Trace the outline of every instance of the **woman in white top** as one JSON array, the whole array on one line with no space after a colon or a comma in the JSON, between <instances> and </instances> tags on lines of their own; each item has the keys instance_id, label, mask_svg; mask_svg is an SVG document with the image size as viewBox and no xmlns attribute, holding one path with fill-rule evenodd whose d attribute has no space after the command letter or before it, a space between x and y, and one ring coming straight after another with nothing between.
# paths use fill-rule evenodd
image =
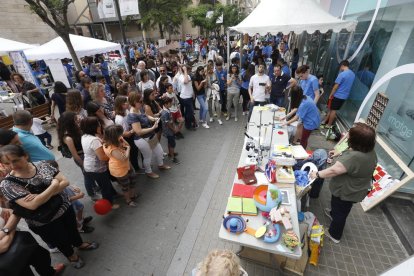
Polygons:
<instances>
[{"instance_id":1,"label":"woman in white top","mask_svg":"<svg viewBox=\"0 0 414 276\"><path fill-rule=\"evenodd\" d=\"M140 168L138 162L138 149L135 144L133 139L134 133L133 129L129 126L126 119L129 112L129 108L128 97L120 95L115 98L115 124L122 126L124 131L123 138L129 143L130 147L130 153L129 158L132 165L137 173Z\"/></svg>"},{"instance_id":2,"label":"woman in white top","mask_svg":"<svg viewBox=\"0 0 414 276\"><path fill-rule=\"evenodd\" d=\"M145 69L140 72L140 77L141 81L138 84L138 88L139 92L143 93L146 89L151 89L156 90L156 88L155 84L151 79L150 81L148 70Z\"/></svg>"},{"instance_id":3,"label":"woman in white top","mask_svg":"<svg viewBox=\"0 0 414 276\"><path fill-rule=\"evenodd\" d=\"M87 117L81 121L81 129L83 133L81 140L82 147L84 154L83 166L86 175L94 181L100 186L103 198L108 200L109 202L113 203L113 198L116 192L112 186L110 179L107 162L109 158L108 158L103 149L102 139L103 129L97 117ZM114 209L119 208L119 205L113 204L112 208Z\"/></svg>"}]
</instances>

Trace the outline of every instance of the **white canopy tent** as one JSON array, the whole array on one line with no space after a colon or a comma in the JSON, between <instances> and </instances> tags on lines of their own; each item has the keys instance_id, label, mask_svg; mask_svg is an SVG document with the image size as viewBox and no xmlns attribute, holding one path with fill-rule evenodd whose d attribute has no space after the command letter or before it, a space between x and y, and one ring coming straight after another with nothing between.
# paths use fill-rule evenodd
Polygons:
<instances>
[{"instance_id":1,"label":"white canopy tent","mask_svg":"<svg viewBox=\"0 0 414 276\"><path fill-rule=\"evenodd\" d=\"M299 34L305 31L309 33L313 33L318 30L322 33L332 30L337 33L343 29L350 31L355 29L357 22L341 20L324 11L320 5L313 0L262 0L258 6L254 9L252 13L236 26L229 28L242 33L246 33L252 36L256 34L265 35L268 33L275 34L281 32L285 34L292 32Z\"/></svg>"},{"instance_id":2,"label":"white canopy tent","mask_svg":"<svg viewBox=\"0 0 414 276\"><path fill-rule=\"evenodd\" d=\"M19 51L28 49L36 47L35 45L31 45L29 44L23 43L16 41L3 38L0 38L0 55L3 54L7 54L8 52L15 51Z\"/></svg>"},{"instance_id":3,"label":"white canopy tent","mask_svg":"<svg viewBox=\"0 0 414 276\"><path fill-rule=\"evenodd\" d=\"M97 39L92 38L88 37L80 36L70 34L70 39L75 50L79 58L86 56L104 53L111 51L119 50L121 54L122 52L121 45L119 44ZM61 37L58 37L38 47L32 49L26 50L24 52L28 60L47 60L56 59L71 58L69 51L65 43Z\"/></svg>"}]
</instances>

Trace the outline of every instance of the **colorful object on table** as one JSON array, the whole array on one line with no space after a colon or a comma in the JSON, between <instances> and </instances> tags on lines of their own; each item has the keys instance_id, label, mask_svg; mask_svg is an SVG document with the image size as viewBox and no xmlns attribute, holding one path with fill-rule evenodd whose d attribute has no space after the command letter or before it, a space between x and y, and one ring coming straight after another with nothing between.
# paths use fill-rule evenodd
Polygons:
<instances>
[{"instance_id":1,"label":"colorful object on table","mask_svg":"<svg viewBox=\"0 0 414 276\"><path fill-rule=\"evenodd\" d=\"M255 204L259 210L266 212L270 212L272 208L280 206L280 205L282 201L282 195L279 190L275 185L269 184L267 185L259 185L255 190L253 197Z\"/></svg>"},{"instance_id":2,"label":"colorful object on table","mask_svg":"<svg viewBox=\"0 0 414 276\"><path fill-rule=\"evenodd\" d=\"M250 166L238 167L237 169L238 179L242 179L244 182L244 183L249 185L257 183L257 180L255 175L256 167L255 165L248 165Z\"/></svg>"},{"instance_id":3,"label":"colorful object on table","mask_svg":"<svg viewBox=\"0 0 414 276\"><path fill-rule=\"evenodd\" d=\"M112 204L106 199L100 199L95 202L94 207L95 212L99 215L104 215L108 213L112 210Z\"/></svg>"},{"instance_id":4,"label":"colorful object on table","mask_svg":"<svg viewBox=\"0 0 414 276\"><path fill-rule=\"evenodd\" d=\"M240 214L247 215L257 215L257 209L253 199L251 198L230 197L228 198L227 211L228 213L236 215L242 215Z\"/></svg>"},{"instance_id":5,"label":"colorful object on table","mask_svg":"<svg viewBox=\"0 0 414 276\"><path fill-rule=\"evenodd\" d=\"M299 170L295 170L297 171L294 171L294 175L296 180L297 185L301 187L303 187L307 186L309 181L308 176L308 172Z\"/></svg>"},{"instance_id":6,"label":"colorful object on table","mask_svg":"<svg viewBox=\"0 0 414 276\"><path fill-rule=\"evenodd\" d=\"M254 191L256 188L255 186L251 186L243 184L236 183L233 185L232 196L234 197L253 198Z\"/></svg>"},{"instance_id":7,"label":"colorful object on table","mask_svg":"<svg viewBox=\"0 0 414 276\"><path fill-rule=\"evenodd\" d=\"M264 242L269 243L276 243L280 238L281 229L279 224L276 224L270 223L269 227L268 225L268 230L265 235L264 238Z\"/></svg>"},{"instance_id":8,"label":"colorful object on table","mask_svg":"<svg viewBox=\"0 0 414 276\"><path fill-rule=\"evenodd\" d=\"M240 216L234 215L230 215L226 217L225 217L223 221L223 225L225 229L231 233L239 234L245 231L246 227L246 221Z\"/></svg>"},{"instance_id":9,"label":"colorful object on table","mask_svg":"<svg viewBox=\"0 0 414 276\"><path fill-rule=\"evenodd\" d=\"M294 231L291 230L286 232L282 235L282 239L284 244L289 250L294 251L296 247L300 244L299 238L297 236Z\"/></svg>"},{"instance_id":10,"label":"colorful object on table","mask_svg":"<svg viewBox=\"0 0 414 276\"><path fill-rule=\"evenodd\" d=\"M287 208L286 210L286 207L282 207L278 208L273 208L270 212L270 220L274 223L282 223L284 226L286 230L291 230L293 227L291 223L291 217L289 212Z\"/></svg>"},{"instance_id":11,"label":"colorful object on table","mask_svg":"<svg viewBox=\"0 0 414 276\"><path fill-rule=\"evenodd\" d=\"M266 225L264 225L260 227L256 230L255 236L256 238L260 238L267 232L267 228Z\"/></svg>"},{"instance_id":12,"label":"colorful object on table","mask_svg":"<svg viewBox=\"0 0 414 276\"><path fill-rule=\"evenodd\" d=\"M295 183L296 179L295 178L294 172L291 166L278 166L276 170L276 174L277 182L280 183L284 183L291 184Z\"/></svg>"},{"instance_id":13,"label":"colorful object on table","mask_svg":"<svg viewBox=\"0 0 414 276\"><path fill-rule=\"evenodd\" d=\"M279 131L277 132L279 135L283 135L285 133L283 131Z\"/></svg>"},{"instance_id":14,"label":"colorful object on table","mask_svg":"<svg viewBox=\"0 0 414 276\"><path fill-rule=\"evenodd\" d=\"M267 180L271 183L275 183L276 181L276 162L273 160L269 160L265 167L265 173Z\"/></svg>"}]
</instances>

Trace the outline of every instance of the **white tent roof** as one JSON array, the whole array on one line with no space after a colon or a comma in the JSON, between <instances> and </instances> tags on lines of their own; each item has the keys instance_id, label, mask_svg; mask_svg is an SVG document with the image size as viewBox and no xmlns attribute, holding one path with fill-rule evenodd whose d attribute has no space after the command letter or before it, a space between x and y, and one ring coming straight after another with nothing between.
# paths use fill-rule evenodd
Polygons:
<instances>
[{"instance_id":1,"label":"white tent roof","mask_svg":"<svg viewBox=\"0 0 414 276\"><path fill-rule=\"evenodd\" d=\"M86 56L104 53L110 51L117 50L121 51L121 47L120 44L110 42L102 40L92 38L88 37L80 36L70 34L70 39L75 50L79 58ZM32 60L39 60L41 59L46 60L55 59L72 58L66 45L61 37L58 37L38 47L24 51L27 59Z\"/></svg>"},{"instance_id":2,"label":"white tent roof","mask_svg":"<svg viewBox=\"0 0 414 276\"><path fill-rule=\"evenodd\" d=\"M343 29L350 31L354 30L357 22L349 21L344 21L339 19L324 11L321 6L312 0L262 0L259 5L255 8L249 16L236 26L229 28L242 33L247 33L252 36L258 33L262 35L269 33L275 34L279 32L286 34L292 31L298 34L304 32L313 33L318 30L323 33L331 30L338 32Z\"/></svg>"},{"instance_id":3,"label":"white tent roof","mask_svg":"<svg viewBox=\"0 0 414 276\"><path fill-rule=\"evenodd\" d=\"M0 38L0 53L2 53L14 51L19 51L36 47L35 45L32 45L11 40L3 38Z\"/></svg>"}]
</instances>

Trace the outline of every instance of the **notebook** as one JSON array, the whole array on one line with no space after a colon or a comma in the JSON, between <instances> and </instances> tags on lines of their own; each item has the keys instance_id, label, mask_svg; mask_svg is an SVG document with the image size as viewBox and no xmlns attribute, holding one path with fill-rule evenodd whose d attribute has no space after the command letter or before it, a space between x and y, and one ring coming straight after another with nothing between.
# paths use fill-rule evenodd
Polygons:
<instances>
[{"instance_id":1,"label":"notebook","mask_svg":"<svg viewBox=\"0 0 414 276\"><path fill-rule=\"evenodd\" d=\"M293 154L294 158L297 159L305 159L309 157L309 155L304 148L300 145L295 145L291 147Z\"/></svg>"},{"instance_id":2,"label":"notebook","mask_svg":"<svg viewBox=\"0 0 414 276\"><path fill-rule=\"evenodd\" d=\"M252 186L248 185L235 183L233 187L232 193L232 197L238 197L249 198L253 198L254 191L256 188L256 186Z\"/></svg>"},{"instance_id":3,"label":"notebook","mask_svg":"<svg viewBox=\"0 0 414 276\"><path fill-rule=\"evenodd\" d=\"M257 215L257 209L255 204L253 198L228 197L228 201L227 208L227 212L231 214L246 215Z\"/></svg>"}]
</instances>

